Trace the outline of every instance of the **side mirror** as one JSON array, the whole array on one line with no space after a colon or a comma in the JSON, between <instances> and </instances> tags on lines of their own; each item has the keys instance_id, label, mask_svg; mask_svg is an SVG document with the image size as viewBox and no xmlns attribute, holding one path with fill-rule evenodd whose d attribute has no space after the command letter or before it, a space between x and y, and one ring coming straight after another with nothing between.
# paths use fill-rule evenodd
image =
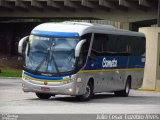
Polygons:
<instances>
[{"instance_id":1,"label":"side mirror","mask_svg":"<svg viewBox=\"0 0 160 120\"><path fill-rule=\"evenodd\" d=\"M84 40L79 41L77 45L76 44L75 53L75 57L79 57L82 46L86 41L86 39L82 39Z\"/></svg>"},{"instance_id":2,"label":"side mirror","mask_svg":"<svg viewBox=\"0 0 160 120\"><path fill-rule=\"evenodd\" d=\"M27 41L29 38L29 36L25 36L27 37L23 37L19 42L18 47L18 53L21 55L23 55L24 51L24 47L26 46Z\"/></svg>"}]
</instances>

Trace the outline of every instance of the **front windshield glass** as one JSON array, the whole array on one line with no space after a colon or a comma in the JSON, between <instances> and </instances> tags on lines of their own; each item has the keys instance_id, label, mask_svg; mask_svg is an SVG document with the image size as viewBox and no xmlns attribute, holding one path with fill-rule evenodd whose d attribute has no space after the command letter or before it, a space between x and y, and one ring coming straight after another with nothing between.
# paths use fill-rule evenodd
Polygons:
<instances>
[{"instance_id":1,"label":"front windshield glass","mask_svg":"<svg viewBox=\"0 0 160 120\"><path fill-rule=\"evenodd\" d=\"M26 68L30 69L35 71L52 73L67 72L74 70L75 66L75 48L79 40L79 38L75 37L70 38L60 37L43 37L32 35L30 35L29 42L28 46L26 50L26 59L25 64L26 62Z\"/></svg>"}]
</instances>

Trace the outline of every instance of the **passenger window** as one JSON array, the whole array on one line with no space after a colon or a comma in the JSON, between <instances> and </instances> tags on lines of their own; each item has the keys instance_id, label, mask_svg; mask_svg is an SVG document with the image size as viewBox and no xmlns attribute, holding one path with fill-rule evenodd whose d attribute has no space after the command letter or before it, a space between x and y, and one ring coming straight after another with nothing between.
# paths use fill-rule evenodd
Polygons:
<instances>
[{"instance_id":1,"label":"passenger window","mask_svg":"<svg viewBox=\"0 0 160 120\"><path fill-rule=\"evenodd\" d=\"M107 39L107 35L105 34L100 34L96 33L95 35L94 33L94 37L93 42L91 55L95 55L95 56L99 55L103 53L103 48L104 46L103 45Z\"/></svg>"}]
</instances>

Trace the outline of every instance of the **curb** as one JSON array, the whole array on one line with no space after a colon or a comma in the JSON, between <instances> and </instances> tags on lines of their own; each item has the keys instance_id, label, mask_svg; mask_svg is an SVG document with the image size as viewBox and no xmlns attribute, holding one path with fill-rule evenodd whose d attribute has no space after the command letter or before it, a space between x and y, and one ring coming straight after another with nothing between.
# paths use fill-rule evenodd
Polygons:
<instances>
[{"instance_id":1,"label":"curb","mask_svg":"<svg viewBox=\"0 0 160 120\"><path fill-rule=\"evenodd\" d=\"M0 79L21 79L21 77L0 77Z\"/></svg>"},{"instance_id":2,"label":"curb","mask_svg":"<svg viewBox=\"0 0 160 120\"><path fill-rule=\"evenodd\" d=\"M146 91L151 91L156 92L160 92L160 89L152 89L144 88L140 88L137 90Z\"/></svg>"}]
</instances>

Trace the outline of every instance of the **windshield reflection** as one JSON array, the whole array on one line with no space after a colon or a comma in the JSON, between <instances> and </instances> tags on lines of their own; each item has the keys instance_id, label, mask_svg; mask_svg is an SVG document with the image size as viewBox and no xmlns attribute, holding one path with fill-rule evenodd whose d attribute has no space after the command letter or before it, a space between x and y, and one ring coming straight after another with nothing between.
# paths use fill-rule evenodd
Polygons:
<instances>
[{"instance_id":1,"label":"windshield reflection","mask_svg":"<svg viewBox=\"0 0 160 120\"><path fill-rule=\"evenodd\" d=\"M29 43L26 50L26 58L25 62L26 68L36 71L40 72L57 73L62 72L66 72L73 71L75 68L75 48L79 40L78 38L59 38L43 37L32 35L31 35L29 39Z\"/></svg>"}]
</instances>

